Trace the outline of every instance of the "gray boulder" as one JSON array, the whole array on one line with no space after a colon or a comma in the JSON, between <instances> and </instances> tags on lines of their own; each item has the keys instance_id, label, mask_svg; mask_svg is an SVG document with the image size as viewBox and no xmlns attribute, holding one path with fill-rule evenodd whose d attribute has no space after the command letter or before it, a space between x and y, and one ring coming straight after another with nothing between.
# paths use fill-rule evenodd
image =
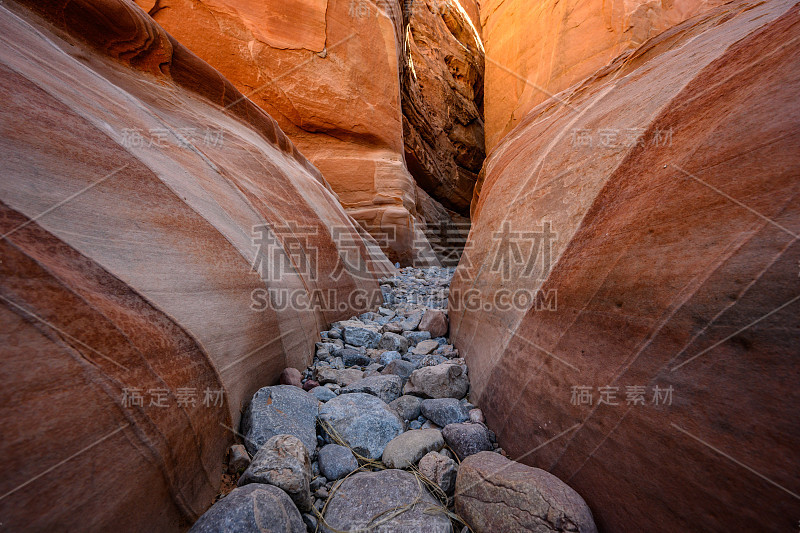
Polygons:
<instances>
[{"instance_id":1,"label":"gray boulder","mask_svg":"<svg viewBox=\"0 0 800 533\"><path fill-rule=\"evenodd\" d=\"M341 357L345 367L358 366L364 366L368 365L373 361L368 356L355 349L349 348L343 348L332 353L336 357Z\"/></svg>"},{"instance_id":2,"label":"gray boulder","mask_svg":"<svg viewBox=\"0 0 800 533\"><path fill-rule=\"evenodd\" d=\"M193 533L217 533L221 532L232 533L306 533L306 528L299 512L287 494L273 485L251 484L246 486L237 488L216 503L198 519L189 531Z\"/></svg>"},{"instance_id":3,"label":"gray boulder","mask_svg":"<svg viewBox=\"0 0 800 533\"><path fill-rule=\"evenodd\" d=\"M413 313L401 322L401 326L403 330L411 331L416 329L419 325L423 315L423 313L418 311Z\"/></svg>"},{"instance_id":4,"label":"gray boulder","mask_svg":"<svg viewBox=\"0 0 800 533\"><path fill-rule=\"evenodd\" d=\"M322 474L327 480L339 480L358 468L358 463L355 457L349 448L335 444L326 444L319 452L319 467Z\"/></svg>"},{"instance_id":5,"label":"gray boulder","mask_svg":"<svg viewBox=\"0 0 800 533\"><path fill-rule=\"evenodd\" d=\"M384 402L375 396L363 393L351 393L341 395L320 406L318 418L324 429L328 424L348 446L361 456L379 460L387 443L404 431L403 422L394 411Z\"/></svg>"},{"instance_id":6,"label":"gray boulder","mask_svg":"<svg viewBox=\"0 0 800 533\"><path fill-rule=\"evenodd\" d=\"M413 363L401 359L397 359L390 362L380 373L384 375L397 375L405 382L416 368L416 367Z\"/></svg>"},{"instance_id":7,"label":"gray boulder","mask_svg":"<svg viewBox=\"0 0 800 533\"><path fill-rule=\"evenodd\" d=\"M245 445L250 455L255 455L260 447L268 440L276 435L286 434L295 436L303 442L312 458L316 451L316 416L319 402L316 397L300 388L289 385L278 385L259 389L253 397L242 418L242 432L245 437Z\"/></svg>"},{"instance_id":8,"label":"gray boulder","mask_svg":"<svg viewBox=\"0 0 800 533\"><path fill-rule=\"evenodd\" d=\"M415 345L420 342L431 339L430 333L426 331L407 331L403 330L402 336L408 339L408 340L411 345Z\"/></svg>"},{"instance_id":9,"label":"gray boulder","mask_svg":"<svg viewBox=\"0 0 800 533\"><path fill-rule=\"evenodd\" d=\"M399 376L391 375L374 375L355 382L342 389L340 394L361 393L365 393L373 395L379 398L387 404L398 398L401 394L403 384L402 380Z\"/></svg>"},{"instance_id":10,"label":"gray boulder","mask_svg":"<svg viewBox=\"0 0 800 533\"><path fill-rule=\"evenodd\" d=\"M420 405L420 411L423 416L439 426L443 427L449 424L459 423L467 421L469 418L468 412L460 402L454 398L441 398L439 399L427 399L422 401Z\"/></svg>"},{"instance_id":11,"label":"gray boulder","mask_svg":"<svg viewBox=\"0 0 800 533\"><path fill-rule=\"evenodd\" d=\"M557 532L596 533L597 531L590 509L578 493L555 476L545 471L508 460L499 454L491 452L482 452L466 458L460 465L457 477L455 495L455 511L468 522L472 531L479 533L502 531L553 533Z\"/></svg>"},{"instance_id":12,"label":"gray boulder","mask_svg":"<svg viewBox=\"0 0 800 533\"><path fill-rule=\"evenodd\" d=\"M442 434L449 447L455 452L459 459L463 461L467 457L482 451L491 451L492 447L487 429L482 424L462 423L446 425L442 430Z\"/></svg>"},{"instance_id":13,"label":"gray boulder","mask_svg":"<svg viewBox=\"0 0 800 533\"><path fill-rule=\"evenodd\" d=\"M299 439L291 435L278 435L269 439L257 452L249 466L238 480L239 487L253 483L274 485L287 493L298 508L304 512L311 510L312 502L309 484L311 480L311 462L305 446Z\"/></svg>"},{"instance_id":14,"label":"gray boulder","mask_svg":"<svg viewBox=\"0 0 800 533\"><path fill-rule=\"evenodd\" d=\"M382 336L376 330L363 327L346 326L344 330L343 338L346 343L355 346L362 346L370 348L376 348Z\"/></svg>"},{"instance_id":15,"label":"gray boulder","mask_svg":"<svg viewBox=\"0 0 800 533\"><path fill-rule=\"evenodd\" d=\"M331 530L323 526L322 531L329 533L336 531L368 531L400 533L452 533L450 520L438 503L417 480L412 474L401 470L389 469L376 472L360 472L343 481L328 503L324 517Z\"/></svg>"}]
</instances>

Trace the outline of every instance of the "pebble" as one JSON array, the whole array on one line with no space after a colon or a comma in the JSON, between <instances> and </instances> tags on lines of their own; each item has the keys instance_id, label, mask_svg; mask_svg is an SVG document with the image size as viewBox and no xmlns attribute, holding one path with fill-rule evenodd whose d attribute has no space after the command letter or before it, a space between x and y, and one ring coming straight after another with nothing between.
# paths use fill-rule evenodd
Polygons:
<instances>
[{"instance_id":1,"label":"pebble","mask_svg":"<svg viewBox=\"0 0 800 533\"><path fill-rule=\"evenodd\" d=\"M280 384L285 385L289 385L298 387L302 387L302 375L298 369L289 367L284 369L281 374L279 378Z\"/></svg>"},{"instance_id":2,"label":"pebble","mask_svg":"<svg viewBox=\"0 0 800 533\"><path fill-rule=\"evenodd\" d=\"M418 467L421 474L434 483L446 494L451 494L455 488L457 471L458 470L456 462L450 458L437 452L432 451L425 455L419 462Z\"/></svg>"},{"instance_id":3,"label":"pebble","mask_svg":"<svg viewBox=\"0 0 800 533\"><path fill-rule=\"evenodd\" d=\"M418 355L427 355L433 352L437 348L439 347L439 343L436 340L430 339L419 342L413 349L412 352Z\"/></svg>"},{"instance_id":4,"label":"pebble","mask_svg":"<svg viewBox=\"0 0 800 533\"><path fill-rule=\"evenodd\" d=\"M310 390L310 393L316 397L320 402L326 402L336 397L336 394L327 387L318 386Z\"/></svg>"},{"instance_id":5,"label":"pebble","mask_svg":"<svg viewBox=\"0 0 800 533\"><path fill-rule=\"evenodd\" d=\"M236 474L245 470L250 465L250 457L244 445L236 444L230 447L228 451L228 474Z\"/></svg>"}]
</instances>

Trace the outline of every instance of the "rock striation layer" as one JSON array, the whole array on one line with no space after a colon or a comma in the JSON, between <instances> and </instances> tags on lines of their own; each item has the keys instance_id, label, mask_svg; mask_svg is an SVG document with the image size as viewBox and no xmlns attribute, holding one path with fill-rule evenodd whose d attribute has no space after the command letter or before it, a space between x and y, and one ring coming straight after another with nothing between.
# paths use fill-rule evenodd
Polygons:
<instances>
[{"instance_id":1,"label":"rock striation layer","mask_svg":"<svg viewBox=\"0 0 800 533\"><path fill-rule=\"evenodd\" d=\"M796 104L800 88L800 10L791 2L736 1L679 24L622 55L590 77L530 112L494 149L485 166L485 181L476 204L469 244L450 288L450 328L456 347L469 363L472 401L479 403L503 448L526 463L548 470L577 490L592 508L600 530L768 530L788 529L800 486L796 473L800 435L797 420L800 292L797 276L800 224L800 109ZM499 81L487 75L487 107ZM487 57L491 56L493 31L489 26ZM517 31L523 36L537 33L526 27ZM511 25L506 38L517 39Z\"/></svg>"},{"instance_id":2,"label":"rock striation layer","mask_svg":"<svg viewBox=\"0 0 800 533\"><path fill-rule=\"evenodd\" d=\"M534 2L527 0L481 0L482 34L486 51L486 149L489 153L533 108L600 69L621 53L632 50L648 39L683 21L725 1L721 0L679 0L667 2L655 2L651 0L613 0L609 1L549 0Z\"/></svg>"},{"instance_id":3,"label":"rock striation layer","mask_svg":"<svg viewBox=\"0 0 800 533\"><path fill-rule=\"evenodd\" d=\"M246 99L218 72L183 47L134 4L121 0L59 2L46 0L0 5L0 90L4 103L0 112L0 154L5 164L0 184L0 313L3 371L0 413L5 433L0 445L5 473L0 484L2 524L9 529L46 529L156 531L184 529L209 506L219 487L224 452L233 439L242 405L262 383L274 383L285 366L305 367L322 325L351 315L350 294L381 295L374 276L354 263L368 264L382 274L391 271L385 257L342 209L317 169L305 159L266 113ZM316 309L288 305L278 313L268 298L252 299L271 288L306 297L318 289L335 299ZM284 267L275 278L266 265Z\"/></svg>"}]
</instances>

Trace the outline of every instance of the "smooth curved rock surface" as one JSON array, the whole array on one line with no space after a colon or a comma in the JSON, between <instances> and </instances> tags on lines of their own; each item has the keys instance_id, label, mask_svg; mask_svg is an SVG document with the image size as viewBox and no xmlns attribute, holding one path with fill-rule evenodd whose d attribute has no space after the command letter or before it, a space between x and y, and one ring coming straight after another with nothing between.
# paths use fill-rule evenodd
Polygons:
<instances>
[{"instance_id":1,"label":"smooth curved rock surface","mask_svg":"<svg viewBox=\"0 0 800 533\"><path fill-rule=\"evenodd\" d=\"M0 311L2 327L2 453L5 475L0 483L2 523L8 529L134 530L175 530L189 526L208 506L218 491L226 447L233 441L241 407L260 385L276 382L283 367L306 367L317 335L327 323L353 315L346 298L355 291L379 295L376 279L344 264L331 228L338 227L351 239L346 252L387 273L392 267L344 212L319 173L296 149L268 115L243 97L228 81L172 38L132 3L116 0L58 2L54 0L0 5L0 95L0 154L5 168L0 183ZM257 255L252 228L297 219L310 230L278 233L273 259L289 260L287 240L315 255L317 278L300 268L268 282L252 271ZM251 293L271 288L302 293L335 287L338 298L327 310L252 310Z\"/></svg>"},{"instance_id":2,"label":"smooth curved rock surface","mask_svg":"<svg viewBox=\"0 0 800 533\"><path fill-rule=\"evenodd\" d=\"M470 366L471 401L480 406L508 456L548 470L577 490L592 508L599 530L725 530L783 530L796 512L800 480L794 473L800 460L800 429L797 425L800 292L797 267L800 256L800 149L800 63L800 12L793 2L737 2L727 4L664 32L560 96L569 106L541 104L496 148L486 164L486 174L468 247L451 286L451 338ZM531 247L520 249L525 264L516 263L500 237L526 231L544 241L544 222L556 236L548 269L541 250L534 261L528 257ZM502 290L524 290L554 297L535 304L464 311L468 290L482 303L497 302ZM602 130L619 131L619 142L600 145ZM625 146L627 131L642 132L642 144ZM571 139L585 129L594 141L592 148ZM594 401L581 404L580 387L588 387ZM616 395L600 405L601 388ZM618 505L634 493L635 505Z\"/></svg>"},{"instance_id":3,"label":"smooth curved rock surface","mask_svg":"<svg viewBox=\"0 0 800 533\"><path fill-rule=\"evenodd\" d=\"M599 70L625 50L633 50L648 39L689 18L725 2L725 0L676 0L668 2L654 2L650 0L547 0L536 2L525 0L481 0L482 35L484 40L486 59L485 107L486 111L486 149L488 154L536 105L549 100L554 104L560 101L553 96Z\"/></svg>"}]
</instances>

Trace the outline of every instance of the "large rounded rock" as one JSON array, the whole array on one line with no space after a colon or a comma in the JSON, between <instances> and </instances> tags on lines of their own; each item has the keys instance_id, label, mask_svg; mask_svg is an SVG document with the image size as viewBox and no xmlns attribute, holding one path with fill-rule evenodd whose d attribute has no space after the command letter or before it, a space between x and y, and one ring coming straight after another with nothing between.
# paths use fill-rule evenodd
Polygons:
<instances>
[{"instance_id":1,"label":"large rounded rock","mask_svg":"<svg viewBox=\"0 0 800 533\"><path fill-rule=\"evenodd\" d=\"M287 385L260 388L255 394L242 419L242 432L245 436L245 445L250 453L255 455L262 444L274 436L284 434L293 435L302 441L310 455L314 456L316 449L316 416L319 402L314 396L298 387Z\"/></svg>"},{"instance_id":2,"label":"large rounded rock","mask_svg":"<svg viewBox=\"0 0 800 533\"><path fill-rule=\"evenodd\" d=\"M370 531L416 533L452 533L449 518L435 500L412 474L401 470L389 469L376 472L368 472L358 473L344 480L329 501L324 517L330 529L323 528L323 532L342 531ZM376 522L389 519L376 527Z\"/></svg>"},{"instance_id":3,"label":"large rounded rock","mask_svg":"<svg viewBox=\"0 0 800 533\"><path fill-rule=\"evenodd\" d=\"M449 397L459 399L465 396L469 387L469 381L462 367L455 364L445 363L439 365L420 368L412 372L404 389L404 394L412 394L432 398L444 398Z\"/></svg>"},{"instance_id":4,"label":"large rounded rock","mask_svg":"<svg viewBox=\"0 0 800 533\"><path fill-rule=\"evenodd\" d=\"M312 503L310 491L311 471L311 462L304 444L294 436L288 435L278 435L268 440L259 450L248 467L238 481L239 486L256 483L273 485L285 491L301 511L310 511Z\"/></svg>"},{"instance_id":5,"label":"large rounded rock","mask_svg":"<svg viewBox=\"0 0 800 533\"><path fill-rule=\"evenodd\" d=\"M420 405L421 415L441 427L447 426L449 424L459 423L467 421L469 417L468 413L460 401L454 398L441 398L437 399L427 399L422 401Z\"/></svg>"},{"instance_id":6,"label":"large rounded rock","mask_svg":"<svg viewBox=\"0 0 800 533\"><path fill-rule=\"evenodd\" d=\"M444 445L444 440L440 431L435 429L422 429L408 431L398 436L388 443L384 450L382 457L382 461L387 467L400 469L407 468L411 465L416 465L421 458L431 451L439 451Z\"/></svg>"},{"instance_id":7,"label":"large rounded rock","mask_svg":"<svg viewBox=\"0 0 800 533\"><path fill-rule=\"evenodd\" d=\"M373 395L379 398L387 404L398 398L401 394L403 384L402 380L398 375L374 375L355 382L342 389L340 393L345 394L360 392Z\"/></svg>"},{"instance_id":8,"label":"large rounded rock","mask_svg":"<svg viewBox=\"0 0 800 533\"><path fill-rule=\"evenodd\" d=\"M358 463L355 457L349 448L335 444L328 444L319 451L319 465L320 471L325 478L329 480L337 480L345 476L358 468Z\"/></svg>"},{"instance_id":9,"label":"large rounded rock","mask_svg":"<svg viewBox=\"0 0 800 533\"><path fill-rule=\"evenodd\" d=\"M546 471L511 461L496 453L482 452L465 459L460 465L456 481L455 502L456 512L465 519L474 533L485 533L501 531L530 532L544 533L567 531L583 533L597 533L590 509L580 495L559 479Z\"/></svg>"},{"instance_id":10,"label":"large rounded rock","mask_svg":"<svg viewBox=\"0 0 800 533\"><path fill-rule=\"evenodd\" d=\"M271 485L251 484L236 489L213 505L207 512L200 517L190 530L190 533L218 533L223 531L227 533L306 533L306 528L300 514L288 495L283 490Z\"/></svg>"},{"instance_id":11,"label":"large rounded rock","mask_svg":"<svg viewBox=\"0 0 800 533\"><path fill-rule=\"evenodd\" d=\"M390 441L403 432L403 422L387 404L373 395L362 393L341 394L320 407L318 416L321 424L330 426L347 445L360 455L373 459L379 459L382 455L385 447Z\"/></svg>"},{"instance_id":12,"label":"large rounded rock","mask_svg":"<svg viewBox=\"0 0 800 533\"><path fill-rule=\"evenodd\" d=\"M460 460L482 451L491 451L492 447L487 430L482 424L462 423L450 424L442 428L442 434L449 447L456 453Z\"/></svg>"}]
</instances>

